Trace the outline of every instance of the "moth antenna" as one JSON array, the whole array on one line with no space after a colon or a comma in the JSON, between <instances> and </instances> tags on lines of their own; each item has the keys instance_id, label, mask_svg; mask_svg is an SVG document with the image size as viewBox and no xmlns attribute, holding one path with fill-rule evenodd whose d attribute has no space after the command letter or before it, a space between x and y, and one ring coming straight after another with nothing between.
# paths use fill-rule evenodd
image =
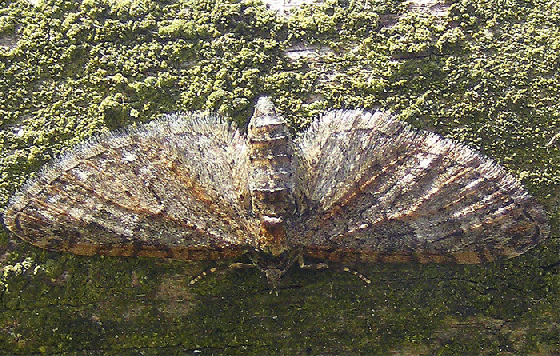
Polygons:
<instances>
[{"instance_id":1,"label":"moth antenna","mask_svg":"<svg viewBox=\"0 0 560 356\"><path fill-rule=\"evenodd\" d=\"M195 284L203 278L204 278L208 275L217 271L219 270L215 266L204 271L192 279L191 280L189 283L189 285L193 285Z\"/></svg>"},{"instance_id":2,"label":"moth antenna","mask_svg":"<svg viewBox=\"0 0 560 356\"><path fill-rule=\"evenodd\" d=\"M370 283L371 285L372 281L366 277L366 276L359 272L355 270L351 269L347 267L343 267L342 270L342 271L351 273L352 274L357 277L365 283L369 285Z\"/></svg>"}]
</instances>

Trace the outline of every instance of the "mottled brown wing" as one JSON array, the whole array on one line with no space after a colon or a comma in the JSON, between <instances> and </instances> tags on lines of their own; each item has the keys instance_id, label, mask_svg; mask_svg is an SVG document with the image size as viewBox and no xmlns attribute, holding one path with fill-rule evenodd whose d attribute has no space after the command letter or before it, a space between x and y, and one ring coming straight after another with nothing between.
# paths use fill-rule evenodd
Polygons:
<instances>
[{"instance_id":1,"label":"mottled brown wing","mask_svg":"<svg viewBox=\"0 0 560 356\"><path fill-rule=\"evenodd\" d=\"M102 136L76 148L46 168L12 199L4 215L5 224L18 236L40 247L88 255L99 254L122 256L136 255L166 257L181 259L212 259L241 253L254 239L254 232L259 224L247 214L247 150L244 138L221 119L189 115L172 115L132 131Z\"/></svg>"},{"instance_id":2,"label":"mottled brown wing","mask_svg":"<svg viewBox=\"0 0 560 356\"><path fill-rule=\"evenodd\" d=\"M306 248L306 253L316 257L333 260L446 262L473 263L494 259L499 255L517 256L547 236L549 229L544 211L516 180L495 162L462 145L429 132L419 132L383 113L371 113L359 111L334 111L326 114L295 142L299 168L307 183L303 188L309 199L309 208L292 232Z\"/></svg>"}]
</instances>

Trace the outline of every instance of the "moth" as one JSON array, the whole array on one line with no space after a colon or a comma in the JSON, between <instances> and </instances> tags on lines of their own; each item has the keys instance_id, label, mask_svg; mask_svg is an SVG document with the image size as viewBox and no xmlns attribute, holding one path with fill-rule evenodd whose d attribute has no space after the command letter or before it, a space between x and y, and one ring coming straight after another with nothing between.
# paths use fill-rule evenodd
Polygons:
<instances>
[{"instance_id":1,"label":"moth","mask_svg":"<svg viewBox=\"0 0 560 356\"><path fill-rule=\"evenodd\" d=\"M520 255L548 237L549 228L545 212L512 175L490 159L461 144L433 133L416 130L386 113L360 110L335 110L326 112L304 132L292 138L285 121L267 96L258 100L245 136L222 117L193 113L169 115L136 129L102 135L76 147L45 167L12 198L4 214L5 225L16 235L39 247L83 255L142 256L188 260L215 260L248 254L273 285L297 260L303 266L303 257L343 263L362 262L477 263Z\"/></svg>"}]
</instances>

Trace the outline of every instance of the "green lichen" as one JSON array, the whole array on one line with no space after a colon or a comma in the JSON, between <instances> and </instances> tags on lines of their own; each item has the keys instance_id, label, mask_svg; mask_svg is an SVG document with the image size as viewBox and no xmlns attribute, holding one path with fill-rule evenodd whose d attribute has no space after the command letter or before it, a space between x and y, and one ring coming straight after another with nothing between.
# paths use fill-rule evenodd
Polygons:
<instances>
[{"instance_id":1,"label":"green lichen","mask_svg":"<svg viewBox=\"0 0 560 356\"><path fill-rule=\"evenodd\" d=\"M45 162L93 134L151 120L167 112L198 110L224 113L242 126L250 115L255 98L267 92L298 131L326 107L385 108L418 127L432 130L466 143L497 159L519 178L545 206L551 218L552 241L515 259L480 266L400 265L354 266L375 282L369 286L342 270L315 271L292 269L275 295L257 271L220 269L190 287L191 278L212 265L226 267L229 261L206 263L74 256L40 250L0 232L2 255L0 333L0 354L116 355L181 355L199 349L204 354L439 354L552 354L560 350L560 281L558 247L560 217L560 144L550 140L560 131L558 58L560 9L554 0L514 1L448 1L447 15L408 11L408 2L395 0L359 2L325 0L324 4L303 6L290 17L279 17L257 1L141 0L28 1L5 0L0 7L0 206L4 205L16 189ZM290 60L283 52L302 43L322 51L320 56Z\"/></svg>"}]
</instances>

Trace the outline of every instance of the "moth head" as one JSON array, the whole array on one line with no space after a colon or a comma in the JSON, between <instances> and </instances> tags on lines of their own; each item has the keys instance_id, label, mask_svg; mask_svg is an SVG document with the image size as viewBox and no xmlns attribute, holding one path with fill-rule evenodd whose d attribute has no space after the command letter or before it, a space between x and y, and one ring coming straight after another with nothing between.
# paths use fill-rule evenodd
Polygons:
<instances>
[{"instance_id":1,"label":"moth head","mask_svg":"<svg viewBox=\"0 0 560 356\"><path fill-rule=\"evenodd\" d=\"M276 256L269 253L250 253L248 257L252 260L252 265L264 274L270 287L275 291L280 281L293 264L301 258L301 251L297 250L288 250Z\"/></svg>"},{"instance_id":2,"label":"moth head","mask_svg":"<svg viewBox=\"0 0 560 356\"><path fill-rule=\"evenodd\" d=\"M265 275L270 286L274 289L276 289L279 281L285 273L286 271L282 270L278 268L267 268L263 270L263 271Z\"/></svg>"}]
</instances>

